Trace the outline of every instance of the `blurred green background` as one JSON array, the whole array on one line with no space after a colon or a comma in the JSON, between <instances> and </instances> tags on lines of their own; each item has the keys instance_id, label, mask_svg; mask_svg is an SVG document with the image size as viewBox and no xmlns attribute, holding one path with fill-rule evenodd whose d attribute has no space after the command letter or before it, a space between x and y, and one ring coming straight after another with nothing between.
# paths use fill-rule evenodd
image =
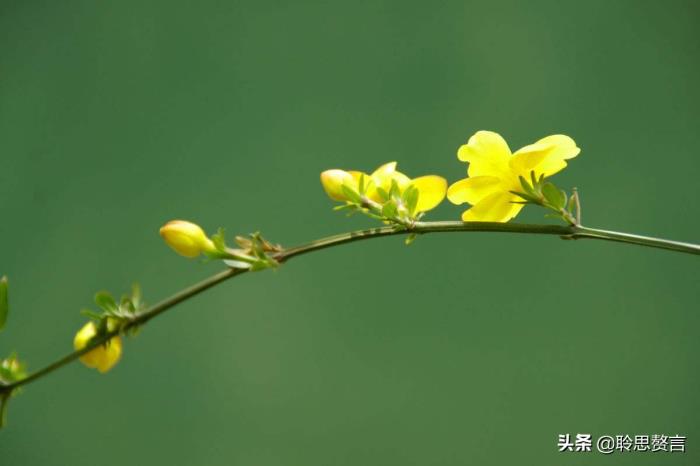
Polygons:
<instances>
[{"instance_id":1,"label":"blurred green background","mask_svg":"<svg viewBox=\"0 0 700 466\"><path fill-rule=\"evenodd\" d=\"M10 275L12 308L7 330L0 337L1 354L17 349L35 370L71 349L72 336L85 319L79 314L100 288L120 293L137 280L151 303L221 268L176 256L160 240L157 227L174 217L195 220L211 232L223 225L231 235L258 230L287 246L374 223L334 213L318 182L319 171L335 167L369 170L392 159L410 176L437 172L456 182L466 171L456 157L456 148L478 129L498 130L515 149L551 133L574 136L583 153L554 181L581 189L586 225L697 242L700 118L700 8L695 1L378 2L132 1L1 1L0 6L0 272ZM698 259L688 255L594 241L564 242L555 238L485 234L423 236L408 248L396 237L327 250L291 262L278 271L242 276L174 309L127 342L122 362L105 377L76 363L32 385L10 405L9 428L0 433L0 463L13 466L154 464L221 465L440 465L581 464L688 465L700 463ZM605 434L686 434L688 453L558 454L558 433ZM446 203L430 215L432 219L457 219L462 209ZM543 211L528 207L517 221L542 222Z\"/></svg>"}]
</instances>

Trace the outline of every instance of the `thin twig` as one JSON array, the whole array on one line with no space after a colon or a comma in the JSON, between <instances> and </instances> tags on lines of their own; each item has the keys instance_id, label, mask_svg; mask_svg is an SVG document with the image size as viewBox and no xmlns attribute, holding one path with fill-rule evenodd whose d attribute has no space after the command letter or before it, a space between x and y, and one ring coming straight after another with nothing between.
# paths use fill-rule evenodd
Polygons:
<instances>
[{"instance_id":1,"label":"thin twig","mask_svg":"<svg viewBox=\"0 0 700 466\"><path fill-rule=\"evenodd\" d=\"M278 262L285 262L294 257L323 249L361 240L387 236L410 234L424 234L442 232L493 232L552 235L559 236L565 239L595 239L632 244L681 252L696 255L700 255L700 245L611 231L589 228L578 225L541 225L489 222L436 221L438 222L417 222L409 228L402 226L388 226L345 233L313 241L307 244L286 249L273 255ZM66 365L118 335L143 324L162 313L210 288L247 271L243 269L227 269L176 293L135 316L127 325L92 340L86 347L68 354L24 378L9 384L0 385L0 396L7 396L14 390L39 379Z\"/></svg>"}]
</instances>

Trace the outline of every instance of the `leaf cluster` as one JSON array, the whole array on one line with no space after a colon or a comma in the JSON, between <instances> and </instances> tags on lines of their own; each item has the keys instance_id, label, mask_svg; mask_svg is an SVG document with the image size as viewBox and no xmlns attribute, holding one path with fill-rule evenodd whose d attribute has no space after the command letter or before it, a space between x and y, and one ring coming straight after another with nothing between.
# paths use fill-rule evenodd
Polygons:
<instances>
[{"instance_id":1,"label":"leaf cluster","mask_svg":"<svg viewBox=\"0 0 700 466\"><path fill-rule=\"evenodd\" d=\"M559 188L550 181L544 181L544 174L537 177L534 171L530 171L530 181L523 176L519 176L519 180L523 191L510 191L524 200L522 201L513 201L521 204L532 204L540 206L552 211L547 217L560 219L572 225L580 225L580 208L578 196L576 191L570 196L563 190Z\"/></svg>"},{"instance_id":2,"label":"leaf cluster","mask_svg":"<svg viewBox=\"0 0 700 466\"><path fill-rule=\"evenodd\" d=\"M0 384L9 384L25 378L27 374L26 364L20 361L16 353L12 353L6 358L0 360Z\"/></svg>"},{"instance_id":3,"label":"leaf cluster","mask_svg":"<svg viewBox=\"0 0 700 466\"><path fill-rule=\"evenodd\" d=\"M360 212L372 218L403 228L410 228L419 220L423 213L416 213L419 196L419 190L411 184L402 191L395 179L392 181L388 191L381 187L375 187L376 191L380 198L380 202L373 201L367 195L367 190L371 181L367 182L363 173L360 177L357 191L351 187L343 184L341 188L346 198L346 204L335 207L334 210L347 210L350 214Z\"/></svg>"},{"instance_id":4,"label":"leaf cluster","mask_svg":"<svg viewBox=\"0 0 700 466\"><path fill-rule=\"evenodd\" d=\"M118 302L108 291L101 291L95 294L94 300L100 311L96 312L89 309L83 309L81 313L95 321L97 329L97 336L119 329L128 328L134 335L138 330L136 326L129 326L138 316L145 306L143 302L140 288L138 284L134 284L130 295L122 295Z\"/></svg>"},{"instance_id":5,"label":"leaf cluster","mask_svg":"<svg viewBox=\"0 0 700 466\"><path fill-rule=\"evenodd\" d=\"M216 234L211 237L216 249L216 253L208 254L209 258L214 259L222 259L229 267L241 269L248 269L252 271L256 271L278 267L279 263L273 256L284 249L281 246L267 241L258 231L247 236L236 236L235 240L239 248L231 248L227 246L225 239L225 231L221 227Z\"/></svg>"}]
</instances>

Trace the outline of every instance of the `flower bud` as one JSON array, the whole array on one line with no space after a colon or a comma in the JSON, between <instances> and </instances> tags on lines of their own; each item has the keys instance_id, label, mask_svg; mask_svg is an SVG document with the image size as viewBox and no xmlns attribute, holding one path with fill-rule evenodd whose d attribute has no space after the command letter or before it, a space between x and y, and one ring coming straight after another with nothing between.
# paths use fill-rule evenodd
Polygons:
<instances>
[{"instance_id":1,"label":"flower bud","mask_svg":"<svg viewBox=\"0 0 700 466\"><path fill-rule=\"evenodd\" d=\"M323 171L320 176L322 185L324 189L330 198L337 201L347 201L349 200L343 191L342 186L345 185L352 189L355 183L354 177L349 173L343 170L335 169Z\"/></svg>"},{"instance_id":2,"label":"flower bud","mask_svg":"<svg viewBox=\"0 0 700 466\"><path fill-rule=\"evenodd\" d=\"M119 361L122 351L122 344L120 336L115 336L102 345L97 347L80 357L80 361L89 368L96 368L99 372L104 373L108 371ZM74 346L75 350L80 350L84 348L92 338L97 335L97 328L94 322L90 321L79 330L75 336L74 341Z\"/></svg>"},{"instance_id":3,"label":"flower bud","mask_svg":"<svg viewBox=\"0 0 700 466\"><path fill-rule=\"evenodd\" d=\"M160 234L168 245L179 254L186 257L193 258L198 256L203 253L212 252L217 252L212 240L208 238L203 230L197 225L188 221L178 220L174 220L169 222L160 228Z\"/></svg>"}]
</instances>

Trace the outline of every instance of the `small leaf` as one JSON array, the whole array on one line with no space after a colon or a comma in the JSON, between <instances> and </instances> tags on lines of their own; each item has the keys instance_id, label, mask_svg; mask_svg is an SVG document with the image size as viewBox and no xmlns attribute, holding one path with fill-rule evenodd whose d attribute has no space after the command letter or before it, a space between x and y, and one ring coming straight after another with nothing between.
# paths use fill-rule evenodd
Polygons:
<instances>
[{"instance_id":1,"label":"small leaf","mask_svg":"<svg viewBox=\"0 0 700 466\"><path fill-rule=\"evenodd\" d=\"M222 261L224 262L224 264L231 268L238 269L247 269L251 268L251 263L237 260L226 259Z\"/></svg>"},{"instance_id":2,"label":"small leaf","mask_svg":"<svg viewBox=\"0 0 700 466\"><path fill-rule=\"evenodd\" d=\"M566 204L566 200L565 196L562 191L557 188L553 183L547 181L542 188L542 192L546 199L551 205L557 209L562 209Z\"/></svg>"},{"instance_id":3,"label":"small leaf","mask_svg":"<svg viewBox=\"0 0 700 466\"><path fill-rule=\"evenodd\" d=\"M364 195L366 190L365 179L364 173L360 175L359 184L359 193L362 195Z\"/></svg>"},{"instance_id":4,"label":"small leaf","mask_svg":"<svg viewBox=\"0 0 700 466\"><path fill-rule=\"evenodd\" d=\"M390 198L389 192L388 194L387 191L380 187L378 187L376 188L377 192L384 201L388 201Z\"/></svg>"},{"instance_id":5,"label":"small leaf","mask_svg":"<svg viewBox=\"0 0 700 466\"><path fill-rule=\"evenodd\" d=\"M371 212L367 211L365 211L364 214L369 217L372 218L383 221L386 219L383 216L377 215Z\"/></svg>"},{"instance_id":6,"label":"small leaf","mask_svg":"<svg viewBox=\"0 0 700 466\"><path fill-rule=\"evenodd\" d=\"M389 194L391 198L396 197L400 197L400 189L396 180L392 179L391 182L391 186Z\"/></svg>"},{"instance_id":7,"label":"small leaf","mask_svg":"<svg viewBox=\"0 0 700 466\"><path fill-rule=\"evenodd\" d=\"M397 206L395 202L392 201L386 202L382 208L382 215L387 218L392 218L396 217L397 213Z\"/></svg>"},{"instance_id":8,"label":"small leaf","mask_svg":"<svg viewBox=\"0 0 700 466\"><path fill-rule=\"evenodd\" d=\"M526 181L524 177L520 176L519 175L519 180L522 187L524 191L524 193L528 194L533 197L536 197L537 195L532 186ZM512 191L515 194L519 195L521 194L516 192Z\"/></svg>"},{"instance_id":9,"label":"small leaf","mask_svg":"<svg viewBox=\"0 0 700 466\"><path fill-rule=\"evenodd\" d=\"M352 202L356 203L357 204L361 204L362 202L361 196L354 190L344 184L342 186L341 184L341 189L346 198Z\"/></svg>"},{"instance_id":10,"label":"small leaf","mask_svg":"<svg viewBox=\"0 0 700 466\"><path fill-rule=\"evenodd\" d=\"M411 233L406 237L405 242L406 245L409 245L413 243L417 237L417 234L415 233Z\"/></svg>"},{"instance_id":11,"label":"small leaf","mask_svg":"<svg viewBox=\"0 0 700 466\"><path fill-rule=\"evenodd\" d=\"M217 233L212 236L212 241L215 247L218 251L223 252L226 250L225 237L225 231L222 227L217 230Z\"/></svg>"},{"instance_id":12,"label":"small leaf","mask_svg":"<svg viewBox=\"0 0 700 466\"><path fill-rule=\"evenodd\" d=\"M5 360L0 360L0 373L0 381L3 382L7 383L11 383L11 382L13 378L13 374L12 372L9 368L4 365Z\"/></svg>"},{"instance_id":13,"label":"small leaf","mask_svg":"<svg viewBox=\"0 0 700 466\"><path fill-rule=\"evenodd\" d=\"M344 204L342 205L341 205L333 207L334 212L335 211L339 211L349 209L355 209L357 205L353 204ZM246 246L242 246L243 248L251 246L249 244ZM239 245L241 245L240 242Z\"/></svg>"},{"instance_id":14,"label":"small leaf","mask_svg":"<svg viewBox=\"0 0 700 466\"><path fill-rule=\"evenodd\" d=\"M407 188L403 194L403 199L409 211L409 214L412 215L414 214L419 198L419 193L418 189L411 185Z\"/></svg>"},{"instance_id":15,"label":"small leaf","mask_svg":"<svg viewBox=\"0 0 700 466\"><path fill-rule=\"evenodd\" d=\"M248 238L243 236L237 235L234 240L239 247L243 249L247 249L251 247L251 240ZM337 206L342 208L348 206L348 204L346 204L342 206ZM337 211L337 207L333 209Z\"/></svg>"},{"instance_id":16,"label":"small leaf","mask_svg":"<svg viewBox=\"0 0 700 466\"><path fill-rule=\"evenodd\" d=\"M120 309L121 311L125 311L129 313L133 313L137 310L134 304L129 296L122 296L120 303Z\"/></svg>"},{"instance_id":17,"label":"small leaf","mask_svg":"<svg viewBox=\"0 0 700 466\"><path fill-rule=\"evenodd\" d=\"M81 314L87 317L96 321L98 321L102 319L102 315L96 312L89 309L84 309L80 311Z\"/></svg>"},{"instance_id":18,"label":"small leaf","mask_svg":"<svg viewBox=\"0 0 700 466\"><path fill-rule=\"evenodd\" d=\"M137 283L133 283L132 286L131 301L134 307L137 312L143 305L141 286Z\"/></svg>"},{"instance_id":19,"label":"small leaf","mask_svg":"<svg viewBox=\"0 0 700 466\"><path fill-rule=\"evenodd\" d=\"M525 204L530 203L539 204L540 200L536 198L529 194L524 193L516 191L510 191L511 193L516 195L526 200ZM522 203L519 201L511 201L514 203Z\"/></svg>"},{"instance_id":20,"label":"small leaf","mask_svg":"<svg viewBox=\"0 0 700 466\"><path fill-rule=\"evenodd\" d=\"M532 171L530 172L531 184L532 186L535 191L539 191L539 184L534 171Z\"/></svg>"},{"instance_id":21,"label":"small leaf","mask_svg":"<svg viewBox=\"0 0 700 466\"><path fill-rule=\"evenodd\" d=\"M4 328L8 316L9 310L8 296L9 290L8 278L4 275L0 280L0 331Z\"/></svg>"},{"instance_id":22,"label":"small leaf","mask_svg":"<svg viewBox=\"0 0 700 466\"><path fill-rule=\"evenodd\" d=\"M117 303L114 299L111 294L105 291L101 291L96 294L94 299L96 304L101 308L106 311L114 311L118 309Z\"/></svg>"}]
</instances>

